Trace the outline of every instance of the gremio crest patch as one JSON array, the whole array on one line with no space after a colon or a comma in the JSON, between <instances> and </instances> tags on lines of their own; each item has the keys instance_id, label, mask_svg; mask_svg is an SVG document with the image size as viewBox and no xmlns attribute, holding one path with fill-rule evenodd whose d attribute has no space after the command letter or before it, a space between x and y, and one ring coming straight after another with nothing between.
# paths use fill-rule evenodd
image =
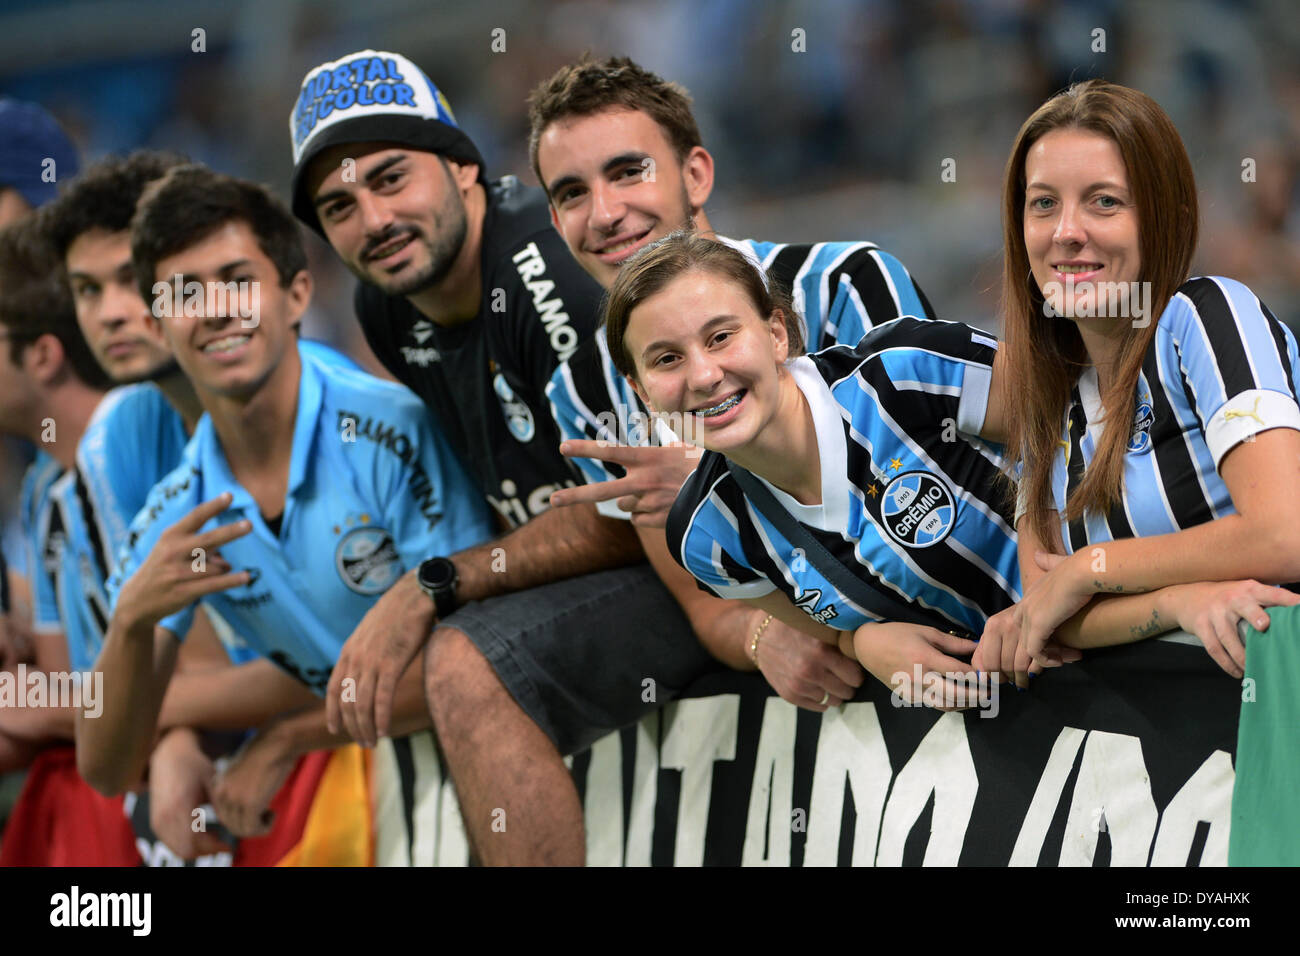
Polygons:
<instances>
[{"instance_id":1,"label":"gremio crest patch","mask_svg":"<svg viewBox=\"0 0 1300 956\"><path fill-rule=\"evenodd\" d=\"M923 548L932 546L943 540L950 532L955 520L955 506L953 497L945 483L931 473L923 471L912 471L897 476L887 484L881 498L881 516L887 531L894 540L909 548Z\"/></svg>"},{"instance_id":2,"label":"gremio crest patch","mask_svg":"<svg viewBox=\"0 0 1300 956\"><path fill-rule=\"evenodd\" d=\"M399 556L392 535L385 529L372 526L355 527L342 536L336 548L336 566L341 578L347 587L357 593L369 596L384 593L401 576L402 570Z\"/></svg>"},{"instance_id":3,"label":"gremio crest patch","mask_svg":"<svg viewBox=\"0 0 1300 956\"><path fill-rule=\"evenodd\" d=\"M1150 429L1154 421L1153 408L1149 401L1144 399L1137 404L1135 410L1133 430L1127 446L1127 451L1133 453L1141 453L1147 451L1151 446Z\"/></svg>"},{"instance_id":4,"label":"gremio crest patch","mask_svg":"<svg viewBox=\"0 0 1300 956\"><path fill-rule=\"evenodd\" d=\"M519 400L506 381L503 373L498 372L493 379L493 389L498 397L510 432L519 442L524 443L531 441L535 434L535 423L531 410L523 401Z\"/></svg>"}]
</instances>

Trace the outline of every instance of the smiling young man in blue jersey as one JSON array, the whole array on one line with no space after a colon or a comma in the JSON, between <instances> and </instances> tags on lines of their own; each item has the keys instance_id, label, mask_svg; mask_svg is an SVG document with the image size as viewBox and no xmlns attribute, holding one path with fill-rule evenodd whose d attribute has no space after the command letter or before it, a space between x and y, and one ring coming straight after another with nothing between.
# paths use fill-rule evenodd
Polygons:
<instances>
[{"instance_id":1,"label":"smiling young man in blue jersey","mask_svg":"<svg viewBox=\"0 0 1300 956\"><path fill-rule=\"evenodd\" d=\"M36 442L41 450L23 488L24 528L31 551L28 576L33 602L38 667L48 674L82 674L83 699L98 687L92 672L102 624L108 619L99 554L89 541L94 535L86 522L79 491L76 451L109 400L103 393L104 374L80 333L56 244L51 239L52 208L45 208L33 222L23 224L3 244L2 306L14 324L8 335L21 355L25 384L6 390L8 428ZM0 710L0 734L9 742L72 741L77 707L64 700L58 706ZM119 817L100 824L108 832L131 832L119 802ZM155 858L155 836L145 828L137 832L148 848L141 847L141 856ZM77 792L86 785L69 774L63 800L82 799ZM189 657L206 654L208 664L215 648L200 645ZM102 805L92 799L77 805L87 813ZM179 716L174 705L164 712L168 726ZM223 848L199 841L215 853Z\"/></svg>"},{"instance_id":2,"label":"smiling young man in blue jersey","mask_svg":"<svg viewBox=\"0 0 1300 956\"><path fill-rule=\"evenodd\" d=\"M158 330L132 272L129 223L145 187L187 160L177 154L141 151L124 158L107 158L87 169L45 213L49 234L66 269L79 325L87 346L109 379L119 386L98 407L78 444L76 468L69 471L61 499L69 532L69 583L83 594L69 639L73 660L89 666L98 654L109 615L104 584L126 537L128 525L143 505L150 489L179 463L182 450L203 410L193 386L184 376ZM236 645L231 649L238 660L251 660L254 656Z\"/></svg>"},{"instance_id":3,"label":"smiling young man in blue jersey","mask_svg":"<svg viewBox=\"0 0 1300 956\"><path fill-rule=\"evenodd\" d=\"M66 270L80 329L93 356L118 386L99 404L78 445L76 464L60 481L55 496L64 533L60 608L74 669L89 670L99 653L109 616L106 582L131 524L154 485L180 464L181 453L203 411L194 387L178 367L140 290L131 263L129 224L145 187L187 160L174 153L141 150L124 157L108 157L90 166L43 214L52 240ZM194 728L242 729L309 702L300 683L252 650L210 611L197 617L185 647L188 658L202 653L205 665L177 675L169 685L165 721L170 727L151 761L148 799L135 802L133 817L143 830L144 819L173 852L187 859L219 847L213 834L192 830L192 808L208 803L215 769ZM307 359L356 368L348 358L318 343L299 340L300 353ZM222 666L221 643L232 666Z\"/></svg>"},{"instance_id":4,"label":"smiling young man in blue jersey","mask_svg":"<svg viewBox=\"0 0 1300 956\"><path fill-rule=\"evenodd\" d=\"M673 232L687 227L736 249L791 293L806 316L809 350L842 341L856 343L869 328L903 314L930 317L930 305L899 260L867 241L790 244L728 239L714 235L705 208L714 184L714 162L702 143L686 91L621 56L600 60L585 59L563 67L536 88L530 98L530 153L535 172L550 196L552 221L576 260L607 289L635 252ZM548 390L557 423L588 484L556 493L555 503L597 502L601 513L631 520L656 571L690 619L701 641L720 659L741 670L758 669L784 699L817 712L851 697L865 677L857 664L835 650L749 606L704 594L668 554L661 528L663 514L699 458L660 444L678 437L661 431L612 359L603 327L556 371ZM649 473L661 488L647 496Z\"/></svg>"},{"instance_id":5,"label":"smiling young man in blue jersey","mask_svg":"<svg viewBox=\"0 0 1300 956\"><path fill-rule=\"evenodd\" d=\"M88 778L105 790L116 790L141 767L152 739L161 695L198 600L210 604L259 652L320 695L345 638L382 593L429 550L470 546L491 533L487 510L417 401L396 385L299 357L294 327L310 299L311 282L291 216L263 188L195 167L179 167L146 193L133 224L133 260L143 293L175 278L185 300L160 311L161 333L206 410L178 467L155 488L128 533L128 545L108 587L115 606L98 664L105 676L105 707L99 721L78 721L78 757ZM239 753L240 779L214 795L219 816L236 835L265 833L264 809L298 754L340 742L325 727L324 706L320 705L266 724ZM429 726L417 667L399 686L395 731L405 734ZM260 306L250 318L220 305L213 291L222 285L253 294Z\"/></svg>"},{"instance_id":6,"label":"smiling young man in blue jersey","mask_svg":"<svg viewBox=\"0 0 1300 956\"><path fill-rule=\"evenodd\" d=\"M77 553L82 566L97 571L100 581L88 583L87 632L77 637L90 661L97 655L108 618L103 583L126 539L128 527L154 485L175 468L203 410L194 386L181 371L136 280L131 261L130 220L146 187L186 160L177 154L140 150L128 156L107 158L89 167L45 213L49 232L67 271L79 325L92 354L117 387L97 409L79 445L69 500L76 504L90 546ZM356 370L356 363L325 345L299 339L301 358ZM255 658L232 637L230 649L239 663Z\"/></svg>"}]
</instances>

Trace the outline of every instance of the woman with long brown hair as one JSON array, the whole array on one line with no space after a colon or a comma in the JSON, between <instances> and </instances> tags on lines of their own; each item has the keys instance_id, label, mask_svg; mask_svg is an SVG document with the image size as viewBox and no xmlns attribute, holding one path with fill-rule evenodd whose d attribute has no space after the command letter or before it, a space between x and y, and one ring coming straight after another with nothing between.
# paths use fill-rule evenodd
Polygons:
<instances>
[{"instance_id":1,"label":"woman with long brown hair","mask_svg":"<svg viewBox=\"0 0 1300 956\"><path fill-rule=\"evenodd\" d=\"M1235 627L1240 620L1266 628L1265 605L1300 603L1296 595L1265 585L1300 581L1300 364L1295 339L1245 285L1223 277L1187 278L1198 235L1198 207L1192 166L1175 127L1154 100L1135 90L1093 79L1049 99L1025 122L1013 146L1003 185L1007 447L1020 453L1018 525L1024 600L1000 618L1001 640L984 641L975 660L993 668L1021 653L1021 662L1040 655L1049 635L1079 647L1134 640L1180 626L1197 634L1224 670L1241 677L1245 653Z\"/></svg>"}]
</instances>

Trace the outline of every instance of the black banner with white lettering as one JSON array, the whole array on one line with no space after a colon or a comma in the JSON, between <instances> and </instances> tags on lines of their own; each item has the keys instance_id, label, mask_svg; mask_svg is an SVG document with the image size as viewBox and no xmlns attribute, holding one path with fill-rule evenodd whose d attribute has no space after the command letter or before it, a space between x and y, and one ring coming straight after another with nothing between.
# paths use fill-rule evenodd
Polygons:
<instances>
[{"instance_id":1,"label":"black banner with white lettering","mask_svg":"<svg viewBox=\"0 0 1300 956\"><path fill-rule=\"evenodd\" d=\"M800 710L776 697L757 675L719 673L695 684L685 698L575 758L573 770L585 797L590 863L610 865L1226 865L1241 684L1221 672L1200 646L1158 640L1088 653L1084 661L1047 671L1022 692L1005 684L975 709L947 715L926 707L904 707L882 684L870 679L853 702L823 715Z\"/></svg>"}]
</instances>

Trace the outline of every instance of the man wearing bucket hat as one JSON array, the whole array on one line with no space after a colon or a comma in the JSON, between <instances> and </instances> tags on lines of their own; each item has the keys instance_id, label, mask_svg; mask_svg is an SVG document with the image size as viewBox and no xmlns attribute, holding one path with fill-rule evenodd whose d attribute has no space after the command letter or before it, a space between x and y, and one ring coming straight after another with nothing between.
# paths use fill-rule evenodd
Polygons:
<instances>
[{"instance_id":1,"label":"man wearing bucket hat","mask_svg":"<svg viewBox=\"0 0 1300 956\"><path fill-rule=\"evenodd\" d=\"M466 463L510 533L471 550L434 556L399 581L367 615L340 654L326 695L330 721L369 745L387 731L396 681L427 643L425 687L431 701L451 682L462 705L451 712L434 708L435 725L459 795L469 839L482 863L581 863L584 857L582 807L562 758L663 704L713 664L647 563L632 529L587 507L550 512L550 494L575 482L576 475L563 456L544 390L552 373L594 331L601 289L575 262L551 225L545 195L509 177L489 182L478 150L457 125L445 98L410 59L368 49L309 70L290 118L294 163L292 206L297 216L326 238L361 283L356 311L371 348L391 373L418 393Z\"/></svg>"}]
</instances>

